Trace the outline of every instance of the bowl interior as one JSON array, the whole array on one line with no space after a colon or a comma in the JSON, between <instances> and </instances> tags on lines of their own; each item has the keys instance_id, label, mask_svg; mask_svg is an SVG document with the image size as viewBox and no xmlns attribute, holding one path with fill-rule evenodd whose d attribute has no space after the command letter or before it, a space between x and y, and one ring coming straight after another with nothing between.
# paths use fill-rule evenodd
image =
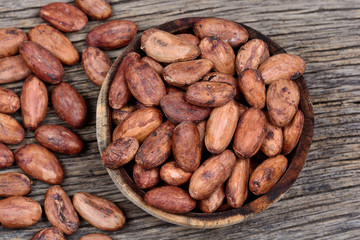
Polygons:
<instances>
[{"instance_id":1,"label":"bowl interior","mask_svg":"<svg viewBox=\"0 0 360 240\"><path fill-rule=\"evenodd\" d=\"M266 209L279 199L291 186L297 178L305 162L311 144L314 124L312 104L306 82L302 76L295 80L299 88L301 93L299 108L304 114L305 119L304 124L304 128L298 144L291 154L287 156L289 163L288 168L282 177L269 192L261 196L249 198L241 208L212 213L200 213L192 212L181 215L168 213L150 206L144 202L143 197L145 193L135 185L133 181L124 168L115 170L107 169L110 176L118 188L129 200L142 209L152 215L168 222L189 227L204 228L212 228L228 226L240 222L244 219L260 212ZM96 127L98 144L101 155L111 141L112 129L110 108L108 104L108 93L110 84L124 55L133 51L143 54L142 50L140 50L140 35L130 44L116 60L109 71L99 94L97 106ZM200 18L184 18L165 23L156 28L173 33L191 32L193 24ZM268 44L271 55L286 52L269 38L257 31L245 25L241 24L249 31L249 39L259 38Z\"/></svg>"}]
</instances>

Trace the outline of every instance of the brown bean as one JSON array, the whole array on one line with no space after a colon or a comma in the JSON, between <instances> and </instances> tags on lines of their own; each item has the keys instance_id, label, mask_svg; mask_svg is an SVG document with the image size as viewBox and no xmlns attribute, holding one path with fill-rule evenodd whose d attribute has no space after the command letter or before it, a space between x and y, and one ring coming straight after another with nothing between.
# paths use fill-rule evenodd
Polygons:
<instances>
[{"instance_id":1,"label":"brown bean","mask_svg":"<svg viewBox=\"0 0 360 240\"><path fill-rule=\"evenodd\" d=\"M230 102L220 107L214 108L210 115L206 125L205 141L205 145L209 152L214 154L218 154L224 151L230 143L234 135L240 115L240 112L236 102L232 99Z\"/></svg>"},{"instance_id":2,"label":"brown bean","mask_svg":"<svg viewBox=\"0 0 360 240\"><path fill-rule=\"evenodd\" d=\"M13 113L17 111L20 107L20 100L18 96L12 91L6 88L0 87L0 112L3 113Z\"/></svg>"},{"instance_id":3,"label":"brown bean","mask_svg":"<svg viewBox=\"0 0 360 240\"><path fill-rule=\"evenodd\" d=\"M152 134L148 136L139 149L135 157L136 163L146 169L151 169L159 166L168 159L171 154L171 140L176 124L168 120L158 127Z\"/></svg>"},{"instance_id":4,"label":"brown bean","mask_svg":"<svg viewBox=\"0 0 360 240\"><path fill-rule=\"evenodd\" d=\"M67 83L59 84L53 89L51 98L52 100L53 107L57 115L65 122L70 126L75 128L79 128L83 126L85 122L86 118L87 108L85 100L76 90L76 89Z\"/></svg>"},{"instance_id":5,"label":"brown bean","mask_svg":"<svg viewBox=\"0 0 360 240\"><path fill-rule=\"evenodd\" d=\"M131 115L133 112L137 110L135 106L133 105L126 105L119 109L115 109L112 113L112 119L115 125L118 125Z\"/></svg>"},{"instance_id":6,"label":"brown bean","mask_svg":"<svg viewBox=\"0 0 360 240\"><path fill-rule=\"evenodd\" d=\"M133 137L123 137L125 138L120 138L113 142L108 145L108 146L105 150L102 155L102 162L104 166L108 168L115 169L120 167L124 165L134 159L136 153L139 148L139 143L137 139Z\"/></svg>"},{"instance_id":7,"label":"brown bean","mask_svg":"<svg viewBox=\"0 0 360 240\"><path fill-rule=\"evenodd\" d=\"M202 154L205 144L205 139L206 129L207 121L205 120L197 124L197 127L199 132L201 147L201 152Z\"/></svg>"},{"instance_id":8,"label":"brown bean","mask_svg":"<svg viewBox=\"0 0 360 240\"><path fill-rule=\"evenodd\" d=\"M196 200L200 200L208 198L219 186L223 184L230 175L233 169L234 164L236 160L235 156L231 150L225 150L224 152L218 155L211 157L204 162L193 174L190 180L189 189L190 196Z\"/></svg>"},{"instance_id":9,"label":"brown bean","mask_svg":"<svg viewBox=\"0 0 360 240\"><path fill-rule=\"evenodd\" d=\"M134 112L126 119L120 124L116 127L113 133L113 141L117 140L117 139L125 137L134 137L141 143L158 127L162 124L162 115L161 111L155 108L150 107L146 108L140 109Z\"/></svg>"},{"instance_id":10,"label":"brown bean","mask_svg":"<svg viewBox=\"0 0 360 240\"><path fill-rule=\"evenodd\" d=\"M59 229L55 227L48 227L50 228L46 228L39 231L33 236L31 240L66 240L66 239L62 231Z\"/></svg>"},{"instance_id":11,"label":"brown bean","mask_svg":"<svg viewBox=\"0 0 360 240\"><path fill-rule=\"evenodd\" d=\"M199 207L201 210L202 211L206 213L211 213L216 211L221 205L222 204L225 197L224 187L222 183L208 198L199 201Z\"/></svg>"},{"instance_id":12,"label":"brown bean","mask_svg":"<svg viewBox=\"0 0 360 240\"><path fill-rule=\"evenodd\" d=\"M283 132L282 128L273 125L269 118L267 111L265 114L267 119L265 127L265 137L262 144L260 150L264 153L269 157L272 157L278 155L281 151L283 147Z\"/></svg>"},{"instance_id":13,"label":"brown bean","mask_svg":"<svg viewBox=\"0 0 360 240\"><path fill-rule=\"evenodd\" d=\"M196 201L190 197L190 195L184 190L178 187L172 186L164 186L162 187L154 188L146 193L144 198L145 202L152 206L160 209L167 212L174 213L184 213L189 212L194 209L196 205Z\"/></svg>"},{"instance_id":14,"label":"brown bean","mask_svg":"<svg viewBox=\"0 0 360 240\"><path fill-rule=\"evenodd\" d=\"M48 104L48 95L46 87L44 83L35 76L31 74L24 82L22 89L20 98L21 104L21 112L23 120L23 123L25 127L31 130L35 130L42 122L45 118L47 110Z\"/></svg>"},{"instance_id":15,"label":"brown bean","mask_svg":"<svg viewBox=\"0 0 360 240\"><path fill-rule=\"evenodd\" d=\"M86 15L80 10L71 4L59 2L55 2L46 5L41 8L39 12L39 16L44 20L48 22L56 28L64 32L73 32L78 31L84 28L88 24L88 19Z\"/></svg>"},{"instance_id":16,"label":"brown bean","mask_svg":"<svg viewBox=\"0 0 360 240\"><path fill-rule=\"evenodd\" d=\"M0 59L0 84L10 83L18 81L23 79L29 76L31 73L30 69L29 69L21 55L17 55L15 56L7 57Z\"/></svg>"},{"instance_id":17,"label":"brown bean","mask_svg":"<svg viewBox=\"0 0 360 240\"><path fill-rule=\"evenodd\" d=\"M190 104L185 101L185 93L178 92L180 93L171 93L163 97L160 102L160 105L164 113L169 120L179 123L184 121L188 121L199 122L203 120L208 117L211 111L211 108L197 106Z\"/></svg>"},{"instance_id":18,"label":"brown bean","mask_svg":"<svg viewBox=\"0 0 360 240\"><path fill-rule=\"evenodd\" d=\"M125 71L129 65L132 61L137 61L141 58L139 54L134 52L131 52L124 56L117 70L109 89L109 105L114 109L120 109L130 100L132 96L127 84L125 76Z\"/></svg>"},{"instance_id":19,"label":"brown bean","mask_svg":"<svg viewBox=\"0 0 360 240\"><path fill-rule=\"evenodd\" d=\"M265 131L264 131L266 120L265 116L262 111L256 108L249 108L241 117L238 124L234 137L233 147L234 151L238 157L243 158L249 158L255 155L260 148L264 138L265 138Z\"/></svg>"},{"instance_id":20,"label":"brown bean","mask_svg":"<svg viewBox=\"0 0 360 240\"><path fill-rule=\"evenodd\" d=\"M48 25L44 24L40 24L31 29L28 33L30 41L34 42L40 45L46 49L51 53L63 63L67 65L73 65L77 63L79 59L79 55L77 51L73 45L67 37L62 33L56 29Z\"/></svg>"},{"instance_id":21,"label":"brown bean","mask_svg":"<svg viewBox=\"0 0 360 240\"><path fill-rule=\"evenodd\" d=\"M290 153L296 146L300 138L303 129L304 123L304 114L299 110L297 110L293 119L287 126L283 128L283 136L284 142L282 150L282 154L286 155Z\"/></svg>"},{"instance_id":22,"label":"brown bean","mask_svg":"<svg viewBox=\"0 0 360 240\"><path fill-rule=\"evenodd\" d=\"M90 46L85 49L82 54L82 65L86 74L91 81L97 85L101 87L109 70L111 67L112 63L110 59L104 52L99 49L95 47Z\"/></svg>"},{"instance_id":23,"label":"brown bean","mask_svg":"<svg viewBox=\"0 0 360 240\"><path fill-rule=\"evenodd\" d=\"M141 38L141 49L145 51L148 56L159 62L164 63L169 63L181 61L185 61L192 60L196 58L200 55L200 49L196 46L191 43L176 36L170 33L161 30L155 29L149 29L144 31Z\"/></svg>"},{"instance_id":24,"label":"brown bean","mask_svg":"<svg viewBox=\"0 0 360 240\"><path fill-rule=\"evenodd\" d=\"M54 154L53 154L45 148L39 145L33 144L27 144L19 147L14 153L15 157L16 163L21 170L32 177L44 182L51 184L59 184L63 181L64 173L63 169L60 163Z\"/></svg>"},{"instance_id":25,"label":"brown bean","mask_svg":"<svg viewBox=\"0 0 360 240\"><path fill-rule=\"evenodd\" d=\"M242 46L241 47L237 53L235 66L238 74L240 76L243 71L248 68L253 69L258 69L258 68L270 55L267 44L263 41L259 39L252 39Z\"/></svg>"},{"instance_id":26,"label":"brown bean","mask_svg":"<svg viewBox=\"0 0 360 240\"><path fill-rule=\"evenodd\" d=\"M142 167L138 164L135 164L133 168L133 178L135 183L139 188L144 189L148 189L153 187L157 185L159 182L160 181L159 168L146 169Z\"/></svg>"},{"instance_id":27,"label":"brown bean","mask_svg":"<svg viewBox=\"0 0 360 240\"><path fill-rule=\"evenodd\" d=\"M237 80L231 75L218 72L211 72L207 74L201 79L204 81L218 82L222 82L227 83L233 86L235 90L235 94L234 99L240 99L239 93L240 95L240 93Z\"/></svg>"},{"instance_id":28,"label":"brown bean","mask_svg":"<svg viewBox=\"0 0 360 240\"><path fill-rule=\"evenodd\" d=\"M64 75L64 70L60 61L47 50L43 47L36 43L30 41L26 41L21 44L20 49L20 53L28 67L37 77L46 82L52 84L56 84L60 83L63 79Z\"/></svg>"},{"instance_id":29,"label":"brown bean","mask_svg":"<svg viewBox=\"0 0 360 240\"><path fill-rule=\"evenodd\" d=\"M150 67L150 65L145 62L141 61L132 61L127 68L125 72L125 76L129 90L135 98L146 106L155 106L160 104L160 101L163 96L166 95L166 89L164 84L161 78L154 69Z\"/></svg>"},{"instance_id":30,"label":"brown bean","mask_svg":"<svg viewBox=\"0 0 360 240\"><path fill-rule=\"evenodd\" d=\"M28 194L30 192L32 183L29 178L25 175L21 173L12 172L8 172L6 173L1 173L0 176L0 195L1 197L20 196Z\"/></svg>"},{"instance_id":31,"label":"brown bean","mask_svg":"<svg viewBox=\"0 0 360 240\"><path fill-rule=\"evenodd\" d=\"M177 165L175 161L171 161L166 163L161 167L160 172L160 178L166 183L173 186L179 186L189 181L191 177L192 173L188 172L186 172L179 167Z\"/></svg>"},{"instance_id":32,"label":"brown bean","mask_svg":"<svg viewBox=\"0 0 360 240\"><path fill-rule=\"evenodd\" d=\"M282 54L277 54L272 56L262 63L260 67L259 66L259 71L261 74L265 84L269 84L276 80L288 80L292 79L293 80L297 78L303 74L305 70L305 64L304 60L299 57L295 55L284 53L280 53Z\"/></svg>"},{"instance_id":33,"label":"brown bean","mask_svg":"<svg viewBox=\"0 0 360 240\"><path fill-rule=\"evenodd\" d=\"M182 93L184 92L180 89L175 87L167 87L166 89L166 93L167 95L171 93Z\"/></svg>"},{"instance_id":34,"label":"brown bean","mask_svg":"<svg viewBox=\"0 0 360 240\"><path fill-rule=\"evenodd\" d=\"M193 44L193 45L197 45L195 46L199 45L200 41L199 38L192 34L186 33L182 33L184 34L178 34L174 35L177 36L177 37L187 41Z\"/></svg>"},{"instance_id":35,"label":"brown bean","mask_svg":"<svg viewBox=\"0 0 360 240\"><path fill-rule=\"evenodd\" d=\"M25 137L25 132L22 126L11 116L6 114L0 113L0 142L7 144L17 144L23 141Z\"/></svg>"},{"instance_id":36,"label":"brown bean","mask_svg":"<svg viewBox=\"0 0 360 240\"><path fill-rule=\"evenodd\" d=\"M233 47L237 47L246 42L247 42L249 35L246 29L239 24L235 22L224 19L214 18L204 18L199 20L194 24L193 28L195 35L202 39L206 37L215 37L219 38L228 43Z\"/></svg>"},{"instance_id":37,"label":"brown bean","mask_svg":"<svg viewBox=\"0 0 360 240\"><path fill-rule=\"evenodd\" d=\"M200 81L189 86L187 89L185 97L186 101L191 104L204 107L219 107L224 105L233 99L235 95L235 90L233 86L227 83L219 82Z\"/></svg>"},{"instance_id":38,"label":"brown bean","mask_svg":"<svg viewBox=\"0 0 360 240\"><path fill-rule=\"evenodd\" d=\"M146 56L141 59L144 63L145 62L150 65L150 67L154 69L161 77L163 72L164 67L159 63L157 62L153 59L149 57Z\"/></svg>"},{"instance_id":39,"label":"brown bean","mask_svg":"<svg viewBox=\"0 0 360 240\"><path fill-rule=\"evenodd\" d=\"M237 159L232 172L226 185L226 194L227 202L234 208L239 208L242 206L246 199L248 195L248 186L250 174L250 159Z\"/></svg>"},{"instance_id":40,"label":"brown bean","mask_svg":"<svg viewBox=\"0 0 360 240\"><path fill-rule=\"evenodd\" d=\"M114 231L122 228L125 223L125 217L122 211L113 203L106 199L87 193L79 192L74 195L73 199L73 203L75 208L81 217L83 218L93 226L102 230L109 231Z\"/></svg>"},{"instance_id":41,"label":"brown bean","mask_svg":"<svg viewBox=\"0 0 360 240\"><path fill-rule=\"evenodd\" d=\"M63 232L68 235L72 234L78 229L79 225L79 220L78 216L70 199L66 192L58 185L55 185L47 190L44 200L44 208L47 218L52 225L58 228Z\"/></svg>"},{"instance_id":42,"label":"brown bean","mask_svg":"<svg viewBox=\"0 0 360 240\"><path fill-rule=\"evenodd\" d=\"M14 156L12 152L7 146L0 142L0 169L3 168L8 167L12 165L14 161Z\"/></svg>"},{"instance_id":43,"label":"brown bean","mask_svg":"<svg viewBox=\"0 0 360 240\"><path fill-rule=\"evenodd\" d=\"M235 70L235 55L234 51L231 46L227 43L218 38L212 37L206 37L201 40L199 47L201 50L201 58L210 60L214 65L214 69L215 71L231 75L233 75Z\"/></svg>"},{"instance_id":44,"label":"brown bean","mask_svg":"<svg viewBox=\"0 0 360 240\"><path fill-rule=\"evenodd\" d=\"M242 73L238 81L238 85L243 95L250 106L255 107L261 109L265 107L266 91L265 85L262 78L261 77L260 73L256 70L252 69L247 69L242 72Z\"/></svg>"},{"instance_id":45,"label":"brown bean","mask_svg":"<svg viewBox=\"0 0 360 240\"><path fill-rule=\"evenodd\" d=\"M175 160L178 166L185 171L189 172L193 172L199 167L201 158L201 145L199 132L197 126L193 123L189 121L186 121L179 124L175 129L172 138L172 148Z\"/></svg>"},{"instance_id":46,"label":"brown bean","mask_svg":"<svg viewBox=\"0 0 360 240\"><path fill-rule=\"evenodd\" d=\"M98 233L92 233L94 234L89 234L81 237L77 240L112 240L114 239L104 234Z\"/></svg>"},{"instance_id":47,"label":"brown bean","mask_svg":"<svg viewBox=\"0 0 360 240\"><path fill-rule=\"evenodd\" d=\"M86 38L86 42L88 46L98 47L102 49L109 50L117 49L128 44L132 41L135 36L137 32L137 27L135 23L131 21L127 20L112 20L97 26L88 33Z\"/></svg>"},{"instance_id":48,"label":"brown bean","mask_svg":"<svg viewBox=\"0 0 360 240\"><path fill-rule=\"evenodd\" d=\"M93 19L100 20L104 20L112 16L112 10L110 5L107 0L75 0L75 4L87 15L91 18Z\"/></svg>"},{"instance_id":49,"label":"brown bean","mask_svg":"<svg viewBox=\"0 0 360 240\"><path fill-rule=\"evenodd\" d=\"M300 92L298 87L294 81L288 80L277 80L272 82L268 88L266 98L266 104L271 122L275 125L279 127L285 127L290 123L294 116L298 107L300 99Z\"/></svg>"},{"instance_id":50,"label":"brown bean","mask_svg":"<svg viewBox=\"0 0 360 240\"><path fill-rule=\"evenodd\" d=\"M0 47L1 45L0 52L0 58L2 58L14 55L18 53L19 49L20 46L22 42L27 40L27 37L25 32L19 29L15 28L2 28L4 29L0 29Z\"/></svg>"},{"instance_id":51,"label":"brown bean","mask_svg":"<svg viewBox=\"0 0 360 240\"><path fill-rule=\"evenodd\" d=\"M26 197L20 196L15 196L0 200L0 222L4 228L23 228L31 226L37 223L40 219L42 214L42 210L40 204L36 201Z\"/></svg>"},{"instance_id":52,"label":"brown bean","mask_svg":"<svg viewBox=\"0 0 360 240\"><path fill-rule=\"evenodd\" d=\"M209 60L205 59L198 59L196 60L188 61L184 62L180 62L172 63L165 67L163 73L164 80L169 84L175 86L179 87L183 87L195 83L211 70L214 64Z\"/></svg>"},{"instance_id":53,"label":"brown bean","mask_svg":"<svg viewBox=\"0 0 360 240\"><path fill-rule=\"evenodd\" d=\"M278 155L275 157L269 158L263 161L254 171L250 176L249 185L250 191L256 195L261 195L267 193L278 181L287 169L288 161L283 155Z\"/></svg>"},{"instance_id":54,"label":"brown bean","mask_svg":"<svg viewBox=\"0 0 360 240\"><path fill-rule=\"evenodd\" d=\"M38 142L43 146L55 152L66 154L78 154L82 151L83 147L83 142L79 136L68 128L58 125L43 125L38 127L35 133L35 137Z\"/></svg>"}]
</instances>

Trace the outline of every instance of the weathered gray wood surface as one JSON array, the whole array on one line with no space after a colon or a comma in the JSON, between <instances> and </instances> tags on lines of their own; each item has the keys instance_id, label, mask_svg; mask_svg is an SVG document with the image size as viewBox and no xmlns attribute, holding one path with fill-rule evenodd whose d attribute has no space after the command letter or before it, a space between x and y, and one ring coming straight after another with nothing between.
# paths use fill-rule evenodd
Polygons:
<instances>
[{"instance_id":1,"label":"weathered gray wood surface","mask_svg":"<svg viewBox=\"0 0 360 240\"><path fill-rule=\"evenodd\" d=\"M360 49L360 4L359 0L285 1L215 1L211 0L187 1L152 0L146 1L126 1L110 0L113 10L113 19L128 19L136 22L140 31L177 18L196 16L214 16L242 22L269 36L289 52L301 56L307 63L305 76L313 100L315 115L315 130L312 147L304 168L295 184L283 198L266 211L234 226L212 230L189 229L166 223L149 215L124 198L114 185L101 164L95 136L95 116L96 102L99 89L87 79L79 62L76 66L65 67L66 76L64 81L72 84L86 99L89 111L89 121L83 129L76 130L86 142L85 152L75 157L57 155L65 169L66 177L62 185L71 197L76 191L84 191L96 194L115 202L126 214L127 222L124 228L118 231L106 233L116 239L283 239L355 239L360 237ZM39 7L51 2L50 0L1 0L0 5L0 28L9 27L17 27L27 31L36 25L43 22L38 16ZM34 233L42 228L50 226L44 215L41 221L28 229L12 230L0 228L0 239L30 239ZM79 32L67 35L80 53L86 46L84 40L88 31L100 23L99 21L90 21L86 28ZM49 185L35 180L30 197L43 203L44 194ZM76 239L87 233L101 232L82 220L80 229L67 239ZM45 123L54 123L63 124L49 105ZM12 84L2 85L20 94L22 82ZM32 132L27 132L25 143L35 142ZM122 51L106 52L113 60ZM0 172L19 171L15 166ZM20 113L15 113L16 118L20 121Z\"/></svg>"}]
</instances>

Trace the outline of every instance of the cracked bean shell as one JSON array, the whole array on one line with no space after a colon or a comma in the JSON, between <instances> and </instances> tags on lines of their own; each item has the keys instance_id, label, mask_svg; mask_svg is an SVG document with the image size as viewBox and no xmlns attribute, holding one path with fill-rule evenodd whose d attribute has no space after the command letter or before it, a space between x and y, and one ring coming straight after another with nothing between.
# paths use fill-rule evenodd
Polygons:
<instances>
[{"instance_id":1,"label":"cracked bean shell","mask_svg":"<svg viewBox=\"0 0 360 240\"><path fill-rule=\"evenodd\" d=\"M48 227L50 228L46 228L39 231L33 236L31 240L66 240L66 239L62 231L59 229L55 227Z\"/></svg>"},{"instance_id":2,"label":"cracked bean shell","mask_svg":"<svg viewBox=\"0 0 360 240\"><path fill-rule=\"evenodd\" d=\"M78 229L79 225L79 219L74 207L69 197L65 191L59 185L55 185L48 189L45 195L44 202L44 210L48 220L54 226L58 228L63 232L68 235L72 234Z\"/></svg>"}]
</instances>

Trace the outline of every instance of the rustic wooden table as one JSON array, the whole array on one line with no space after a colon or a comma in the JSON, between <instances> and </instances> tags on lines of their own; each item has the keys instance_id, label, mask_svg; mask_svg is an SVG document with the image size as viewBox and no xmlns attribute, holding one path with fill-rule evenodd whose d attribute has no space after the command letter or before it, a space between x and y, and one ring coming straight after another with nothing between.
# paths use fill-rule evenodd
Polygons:
<instances>
[{"instance_id":1,"label":"rustic wooden table","mask_svg":"<svg viewBox=\"0 0 360 240\"><path fill-rule=\"evenodd\" d=\"M113 11L112 19L127 19L136 22L139 32L173 19L194 16L212 16L242 22L269 36L289 52L301 56L307 63L305 75L314 105L315 119L315 129L313 143L306 163L297 181L283 198L266 211L239 224L225 228L210 230L189 229L164 222L149 215L127 200L117 189L101 164L95 134L95 111L99 88L89 81L84 73L81 64L65 68L66 75L64 81L70 83L85 97L89 111L87 124L83 129L75 130L85 140L85 151L78 156L57 155L65 170L66 177L62 185L71 197L77 191L86 191L106 198L116 203L126 214L127 222L122 230L106 233L116 239L277 239L355 239L360 237L360 69L360 0L280 1L216 1L212 0L184 1L155 0L143 1L128 1L110 0ZM17 27L27 31L44 21L38 16L38 9L52 0L1 0L0 5L0 28ZM11 230L0 227L0 239L31 239L35 232L50 225L44 214L40 222L27 229ZM102 22L90 21L86 28L76 33L66 34L81 54L86 45L84 40L88 31ZM43 204L44 193L50 186L35 179L30 196ZM88 233L101 232L82 220L78 231L67 239L76 239ZM44 124L56 123L63 125L62 121L57 117L50 104ZM23 82L2 85L13 90L19 95ZM28 131L24 143L32 143L36 142L32 131ZM113 60L120 54L121 50L106 52ZM0 172L21 171L14 166ZM20 120L20 113L15 113L15 118ZM10 146L13 151L18 146ZM53 86L48 86L49 92Z\"/></svg>"}]
</instances>

